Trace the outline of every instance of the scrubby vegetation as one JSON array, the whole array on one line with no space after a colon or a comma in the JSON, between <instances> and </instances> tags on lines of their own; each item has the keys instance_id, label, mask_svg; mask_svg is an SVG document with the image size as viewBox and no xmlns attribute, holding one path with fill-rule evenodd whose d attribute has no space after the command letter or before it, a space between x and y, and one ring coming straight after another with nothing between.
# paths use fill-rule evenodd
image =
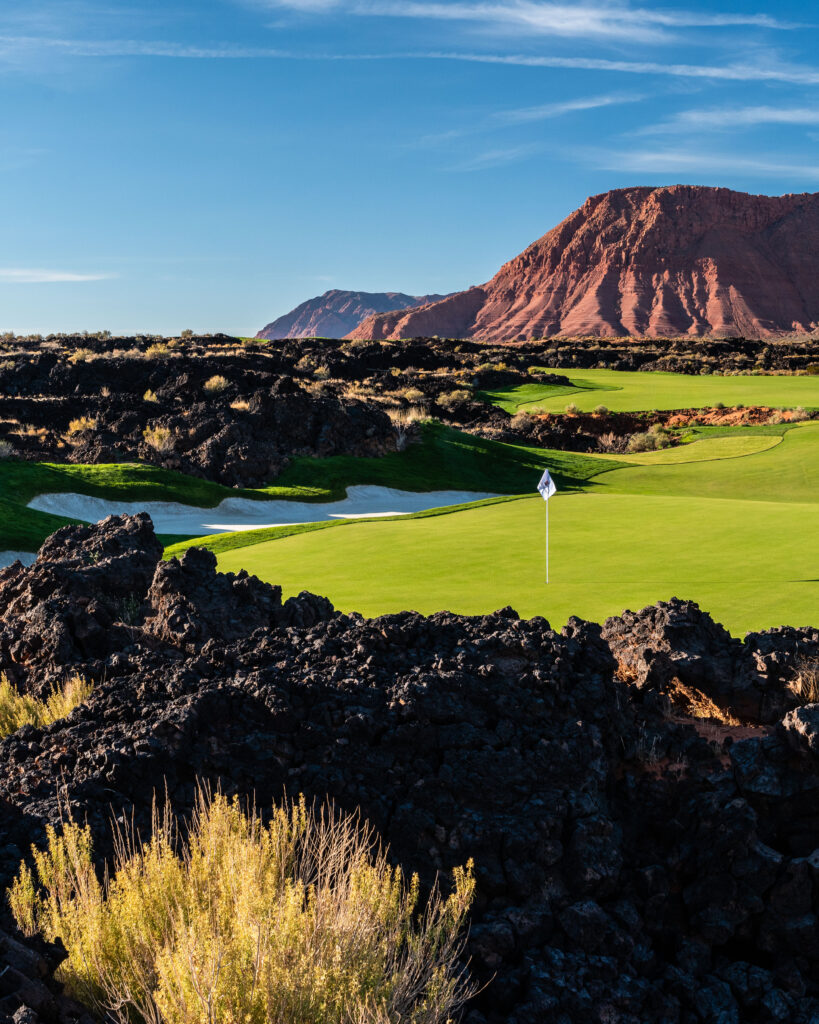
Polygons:
<instances>
[{"instance_id":1,"label":"scrubby vegetation","mask_svg":"<svg viewBox=\"0 0 819 1024\"><path fill-rule=\"evenodd\" d=\"M17 691L4 674L0 676L0 738L6 736L27 725L43 727L65 717L78 706L86 701L92 692L92 685L79 675L72 676L61 689L56 689L44 700Z\"/></svg>"},{"instance_id":2,"label":"scrubby vegetation","mask_svg":"<svg viewBox=\"0 0 819 1024\"><path fill-rule=\"evenodd\" d=\"M154 816L151 840L142 844L134 834L118 834L114 871L101 882L94 869L91 829L68 821L60 831L47 827L48 849L34 851L34 873L24 864L8 895L13 915L24 933L62 939L69 954L61 975L73 994L116 1021L175 1024L445 1024L472 991L459 960L464 921L475 890L471 864L454 872L454 891L445 899L435 889L419 914L419 878L406 879L358 819L308 807L303 799L275 810L267 827L257 813L244 813L238 802L202 794L187 834L168 808Z\"/></svg>"}]
</instances>

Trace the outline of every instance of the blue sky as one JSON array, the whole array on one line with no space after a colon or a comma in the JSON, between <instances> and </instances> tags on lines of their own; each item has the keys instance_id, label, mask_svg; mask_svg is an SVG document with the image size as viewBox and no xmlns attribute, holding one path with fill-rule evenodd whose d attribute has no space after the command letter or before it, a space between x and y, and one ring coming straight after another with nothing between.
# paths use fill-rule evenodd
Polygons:
<instances>
[{"instance_id":1,"label":"blue sky","mask_svg":"<svg viewBox=\"0 0 819 1024\"><path fill-rule=\"evenodd\" d=\"M548 3L531 0L289 0L116 0L1 0L0 10L0 330L51 332L61 330L175 333L182 329L252 333L302 300L331 288L425 292L456 290L488 279L500 266L593 194L631 184L709 183L759 193L819 191L819 10L802 3L692 2L682 4Z\"/></svg>"}]
</instances>

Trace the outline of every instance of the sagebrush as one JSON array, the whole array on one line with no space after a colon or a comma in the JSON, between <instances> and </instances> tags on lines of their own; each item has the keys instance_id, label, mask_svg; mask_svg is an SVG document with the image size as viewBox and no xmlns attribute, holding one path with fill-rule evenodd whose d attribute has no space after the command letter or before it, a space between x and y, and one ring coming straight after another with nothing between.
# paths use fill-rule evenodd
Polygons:
<instances>
[{"instance_id":1,"label":"sagebrush","mask_svg":"<svg viewBox=\"0 0 819 1024\"><path fill-rule=\"evenodd\" d=\"M44 700L19 692L8 680L4 673L0 677L0 737L8 735L28 724L38 727L43 727L65 717L79 705L88 699L92 690L92 685L79 675L74 675L60 688L55 688L49 696Z\"/></svg>"},{"instance_id":2,"label":"sagebrush","mask_svg":"<svg viewBox=\"0 0 819 1024\"><path fill-rule=\"evenodd\" d=\"M267 827L255 812L244 813L237 801L201 794L187 834L168 809L155 811L150 842L118 833L114 869L102 882L94 871L90 830L72 822L48 831L48 849L34 852L34 873L23 864L8 897L17 923L28 934L41 933L51 941L60 936L69 954L60 976L74 995L117 1022L165 1024L444 1024L472 992L460 963L463 924L475 890L471 864L454 872L454 891L446 900L435 890L419 914L419 883L391 867L368 827L355 818L338 815L329 807L309 810L303 799L276 809Z\"/></svg>"}]
</instances>

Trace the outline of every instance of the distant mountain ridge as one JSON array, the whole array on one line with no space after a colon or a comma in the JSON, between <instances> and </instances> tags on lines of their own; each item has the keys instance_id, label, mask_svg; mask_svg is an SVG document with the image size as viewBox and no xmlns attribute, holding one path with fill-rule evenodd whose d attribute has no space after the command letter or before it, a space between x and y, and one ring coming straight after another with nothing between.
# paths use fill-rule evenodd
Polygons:
<instances>
[{"instance_id":1,"label":"distant mountain ridge","mask_svg":"<svg viewBox=\"0 0 819 1024\"><path fill-rule=\"evenodd\" d=\"M819 192L774 197L751 195L722 188L678 186L623 188L589 198L584 205L503 267L489 282L417 308L374 314L349 333L351 338L380 339L435 335L497 341L571 335L657 337L689 335L759 339L797 332L809 333L819 328Z\"/></svg>"},{"instance_id":2,"label":"distant mountain ridge","mask_svg":"<svg viewBox=\"0 0 819 1024\"><path fill-rule=\"evenodd\" d=\"M265 326L255 337L271 340L304 337L319 337L342 338L355 329L365 319L375 314L406 309L415 306L428 304L444 299L443 295L412 296L401 292L376 293L337 290L333 289L304 302L288 313Z\"/></svg>"}]
</instances>

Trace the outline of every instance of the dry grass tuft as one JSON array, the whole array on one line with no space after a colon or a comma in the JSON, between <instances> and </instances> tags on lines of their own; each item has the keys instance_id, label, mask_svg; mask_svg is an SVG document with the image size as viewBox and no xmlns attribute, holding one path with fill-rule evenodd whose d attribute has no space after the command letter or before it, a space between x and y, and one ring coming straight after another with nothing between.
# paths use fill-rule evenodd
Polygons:
<instances>
[{"instance_id":1,"label":"dry grass tuft","mask_svg":"<svg viewBox=\"0 0 819 1024\"><path fill-rule=\"evenodd\" d=\"M204 382L203 387L206 392L213 394L217 394L222 392L228 387L229 381L222 375L214 375Z\"/></svg>"},{"instance_id":2,"label":"dry grass tuft","mask_svg":"<svg viewBox=\"0 0 819 1024\"><path fill-rule=\"evenodd\" d=\"M62 938L69 955L59 972L72 993L112 1021L159 1024L445 1024L472 992L459 965L463 923L475 891L471 865L455 871L455 891L445 900L436 890L418 914L418 878L407 881L374 843L371 831L356 819L306 808L304 800L276 809L267 828L255 813L245 815L236 801L201 794L185 842L180 839L181 828L167 807L162 815L155 810L151 842L142 843L132 834L119 834L113 874L100 883L93 867L90 829L68 822L60 834L49 828L47 851L34 851L35 871L23 866L8 895L15 919L26 933Z\"/></svg>"},{"instance_id":3,"label":"dry grass tuft","mask_svg":"<svg viewBox=\"0 0 819 1024\"><path fill-rule=\"evenodd\" d=\"M236 411L249 411L249 401L245 399L238 399L230 403L230 408Z\"/></svg>"},{"instance_id":4,"label":"dry grass tuft","mask_svg":"<svg viewBox=\"0 0 819 1024\"><path fill-rule=\"evenodd\" d=\"M84 431L96 429L97 421L95 418L87 416L81 416L70 420L67 433L71 435Z\"/></svg>"},{"instance_id":5,"label":"dry grass tuft","mask_svg":"<svg viewBox=\"0 0 819 1024\"><path fill-rule=\"evenodd\" d=\"M150 403L157 403L158 399L156 394L153 390L149 388L144 392L143 397L143 401Z\"/></svg>"},{"instance_id":6,"label":"dry grass tuft","mask_svg":"<svg viewBox=\"0 0 819 1024\"><path fill-rule=\"evenodd\" d=\"M143 431L143 437L147 444L158 452L162 453L169 452L173 449L174 436L170 428L162 426L148 426Z\"/></svg>"},{"instance_id":7,"label":"dry grass tuft","mask_svg":"<svg viewBox=\"0 0 819 1024\"><path fill-rule=\"evenodd\" d=\"M819 659L810 659L802 658L798 664L796 674L789 687L804 704L819 703Z\"/></svg>"},{"instance_id":8,"label":"dry grass tuft","mask_svg":"<svg viewBox=\"0 0 819 1024\"><path fill-rule=\"evenodd\" d=\"M0 737L6 736L29 724L38 727L43 727L65 717L80 704L87 700L92 691L92 684L87 682L80 675L75 675L69 679L61 689L55 689L46 700L41 700L27 694L20 694L9 682L4 673L0 678Z\"/></svg>"}]
</instances>

